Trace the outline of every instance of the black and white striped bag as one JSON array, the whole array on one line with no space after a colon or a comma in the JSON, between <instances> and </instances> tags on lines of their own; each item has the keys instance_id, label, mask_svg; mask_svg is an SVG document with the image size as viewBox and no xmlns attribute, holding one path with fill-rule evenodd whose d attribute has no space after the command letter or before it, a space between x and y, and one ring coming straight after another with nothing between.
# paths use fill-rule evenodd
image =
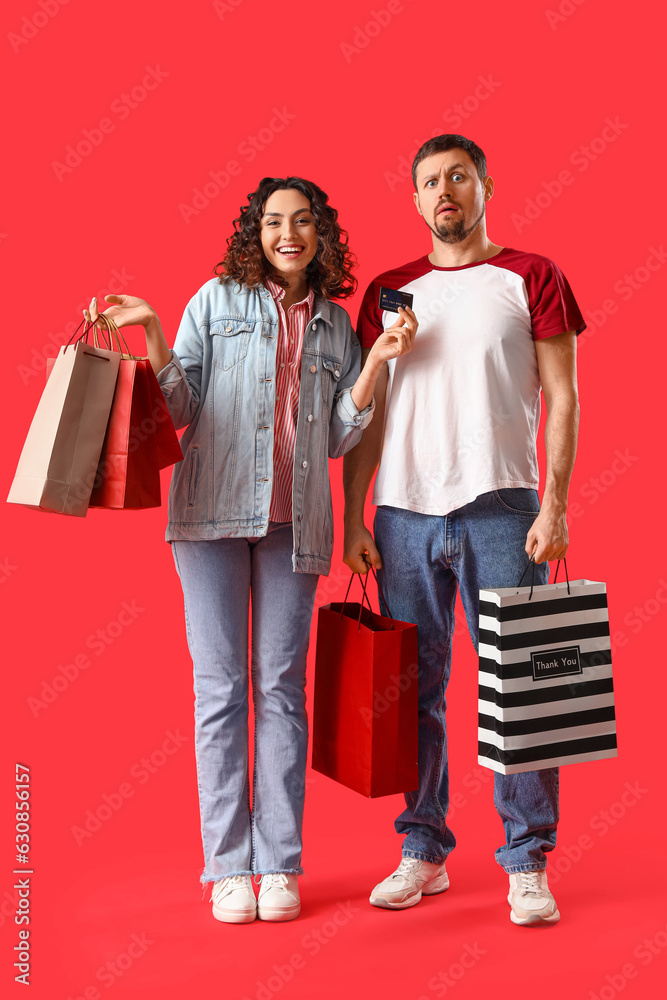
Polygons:
<instances>
[{"instance_id":1,"label":"black and white striped bag","mask_svg":"<svg viewBox=\"0 0 667 1000\"><path fill-rule=\"evenodd\" d=\"M606 584L583 579L561 583L480 591L478 762L500 773L509 774L617 756L616 731Z\"/></svg>"}]
</instances>

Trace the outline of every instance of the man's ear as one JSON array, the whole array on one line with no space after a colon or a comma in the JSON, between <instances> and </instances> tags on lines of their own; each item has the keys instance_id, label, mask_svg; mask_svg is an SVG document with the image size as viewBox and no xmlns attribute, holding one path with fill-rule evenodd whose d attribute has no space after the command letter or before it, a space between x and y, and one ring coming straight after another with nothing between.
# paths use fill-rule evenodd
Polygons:
<instances>
[{"instance_id":1,"label":"man's ear","mask_svg":"<svg viewBox=\"0 0 667 1000\"><path fill-rule=\"evenodd\" d=\"M484 186L485 190L484 197L485 202L489 200L492 196L494 191L494 183L493 178L487 176L484 182Z\"/></svg>"},{"instance_id":2,"label":"man's ear","mask_svg":"<svg viewBox=\"0 0 667 1000\"><path fill-rule=\"evenodd\" d=\"M420 206L419 195L416 191L413 194L413 200L419 214L423 217L423 214Z\"/></svg>"}]
</instances>

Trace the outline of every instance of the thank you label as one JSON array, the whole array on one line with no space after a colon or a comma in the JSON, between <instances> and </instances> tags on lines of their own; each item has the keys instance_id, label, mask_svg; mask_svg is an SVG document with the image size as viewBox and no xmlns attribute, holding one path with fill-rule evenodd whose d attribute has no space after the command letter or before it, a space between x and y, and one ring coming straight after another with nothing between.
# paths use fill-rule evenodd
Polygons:
<instances>
[{"instance_id":1,"label":"thank you label","mask_svg":"<svg viewBox=\"0 0 667 1000\"><path fill-rule=\"evenodd\" d=\"M543 651L531 654L533 674L533 680L541 680L553 677L558 677L583 673L580 661L580 651L578 646L569 647Z\"/></svg>"}]
</instances>

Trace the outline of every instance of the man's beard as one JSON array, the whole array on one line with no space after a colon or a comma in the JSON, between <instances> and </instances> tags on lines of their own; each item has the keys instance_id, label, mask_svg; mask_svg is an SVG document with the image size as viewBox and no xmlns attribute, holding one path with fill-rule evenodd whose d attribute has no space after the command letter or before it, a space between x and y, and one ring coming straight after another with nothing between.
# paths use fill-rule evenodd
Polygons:
<instances>
[{"instance_id":1,"label":"man's beard","mask_svg":"<svg viewBox=\"0 0 667 1000\"><path fill-rule=\"evenodd\" d=\"M483 205L480 216L467 228L463 216L455 222L454 226L447 224L438 225L437 220L435 227L429 226L434 234L441 242L449 244L456 244L461 242L468 238L480 223L485 214L485 205Z\"/></svg>"}]
</instances>

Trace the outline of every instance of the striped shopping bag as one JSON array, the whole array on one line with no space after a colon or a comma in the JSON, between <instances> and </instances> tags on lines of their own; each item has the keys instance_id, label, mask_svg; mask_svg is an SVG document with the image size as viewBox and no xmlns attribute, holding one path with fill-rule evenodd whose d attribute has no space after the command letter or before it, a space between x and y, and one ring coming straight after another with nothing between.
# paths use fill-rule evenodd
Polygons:
<instances>
[{"instance_id":1,"label":"striped shopping bag","mask_svg":"<svg viewBox=\"0 0 667 1000\"><path fill-rule=\"evenodd\" d=\"M617 756L616 728L606 587L604 583L583 579L572 581L561 583L480 591L478 762L498 772L509 774Z\"/></svg>"}]
</instances>

